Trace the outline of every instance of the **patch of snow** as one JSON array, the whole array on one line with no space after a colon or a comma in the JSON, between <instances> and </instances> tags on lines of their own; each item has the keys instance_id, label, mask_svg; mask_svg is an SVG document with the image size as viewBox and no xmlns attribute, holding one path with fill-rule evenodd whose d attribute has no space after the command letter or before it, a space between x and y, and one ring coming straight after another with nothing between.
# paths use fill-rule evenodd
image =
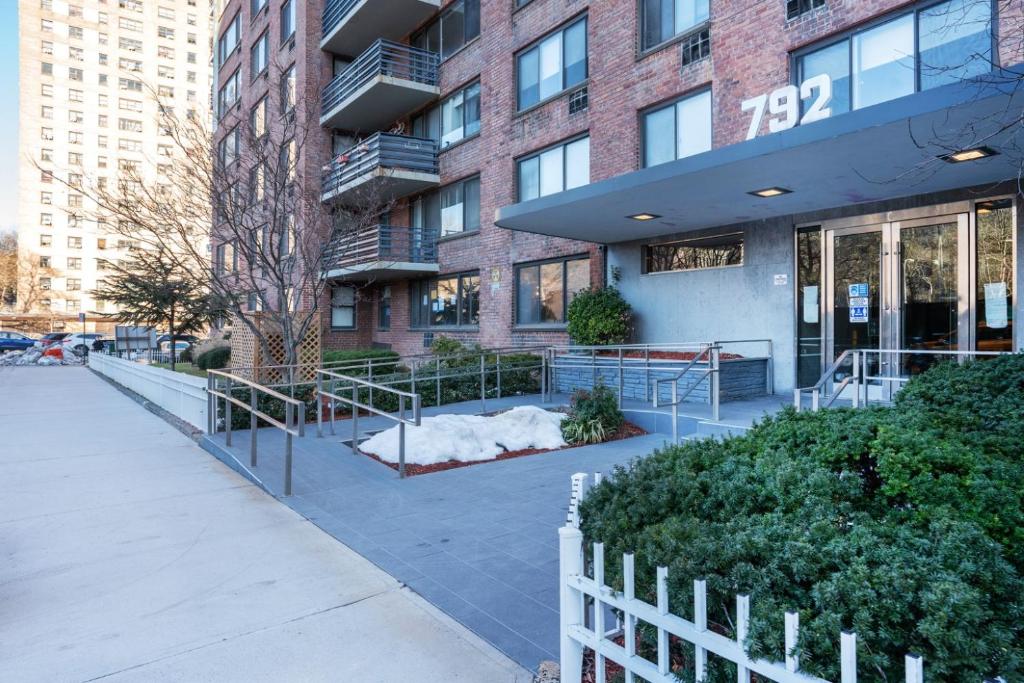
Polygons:
<instances>
[{"instance_id":1,"label":"patch of snow","mask_svg":"<svg viewBox=\"0 0 1024 683\"><path fill-rule=\"evenodd\" d=\"M450 461L470 462L490 460L507 451L516 451L530 448L543 449L561 448L567 445L562 437L561 423L567 416L562 413L552 412L533 406L520 406L495 416L461 415L444 415L422 418L420 426L405 426L406 464L430 465ZM360 450L376 455L386 462L397 463L399 459L399 427L395 426L375 435L360 444Z\"/></svg>"}]
</instances>

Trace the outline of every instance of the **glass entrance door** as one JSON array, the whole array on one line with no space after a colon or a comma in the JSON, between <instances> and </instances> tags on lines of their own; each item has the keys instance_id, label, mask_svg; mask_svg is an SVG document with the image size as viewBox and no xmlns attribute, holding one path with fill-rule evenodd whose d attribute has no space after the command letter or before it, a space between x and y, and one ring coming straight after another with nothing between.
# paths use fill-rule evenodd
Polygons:
<instances>
[{"instance_id":1,"label":"glass entrance door","mask_svg":"<svg viewBox=\"0 0 1024 683\"><path fill-rule=\"evenodd\" d=\"M829 232L827 270L829 276L827 323L830 328L826 336L828 362L834 362L844 351L862 349L877 350L883 348L883 300L885 293L883 274L885 250L885 226L877 225L845 230ZM848 360L832 377L835 382L841 381L853 372L852 360ZM879 354L871 354L868 358L868 374L877 376L879 368Z\"/></svg>"}]
</instances>

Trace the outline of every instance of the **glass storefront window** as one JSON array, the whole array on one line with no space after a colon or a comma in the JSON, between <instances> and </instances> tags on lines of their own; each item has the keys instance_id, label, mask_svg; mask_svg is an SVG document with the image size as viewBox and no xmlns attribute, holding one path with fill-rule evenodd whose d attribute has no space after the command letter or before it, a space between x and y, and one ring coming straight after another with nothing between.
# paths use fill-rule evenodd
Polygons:
<instances>
[{"instance_id":1,"label":"glass storefront window","mask_svg":"<svg viewBox=\"0 0 1024 683\"><path fill-rule=\"evenodd\" d=\"M1011 199L979 203L976 207L977 229L977 253L976 266L977 278L975 295L976 315L976 347L978 351L1013 351L1013 290L1015 277L1013 255L1013 204Z\"/></svg>"}]
</instances>

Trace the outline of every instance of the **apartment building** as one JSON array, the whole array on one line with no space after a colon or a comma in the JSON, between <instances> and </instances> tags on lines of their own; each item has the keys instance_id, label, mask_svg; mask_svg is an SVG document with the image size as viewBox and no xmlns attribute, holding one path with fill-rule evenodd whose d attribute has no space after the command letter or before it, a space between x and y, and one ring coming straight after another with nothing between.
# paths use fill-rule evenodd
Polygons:
<instances>
[{"instance_id":1,"label":"apartment building","mask_svg":"<svg viewBox=\"0 0 1024 683\"><path fill-rule=\"evenodd\" d=\"M208 118L211 81L211 42L212 22L210 0L19 0L20 129L19 134L19 305L34 313L74 319L80 313L110 313L113 307L90 296L112 264L126 257L131 242L98 217L95 206L75 186L90 188L101 184L116 187L119 169L135 167L144 178L158 180L162 167L173 162L174 146L160 126L159 105L173 107L177 116L191 110Z\"/></svg>"},{"instance_id":2,"label":"apartment building","mask_svg":"<svg viewBox=\"0 0 1024 683\"><path fill-rule=\"evenodd\" d=\"M814 382L846 349L948 351L1019 349L1019 204L1015 183L1021 163L1011 113L1020 110L1021 5L983 0L588 0L326 0L232 0L222 14L219 32L237 30L240 53L247 56L268 25L294 16L286 43L294 54L301 97L320 109L323 202L345 202L363 182L381 182L400 200L374 229L340 240L325 268L333 289L324 307L325 338L330 346L384 344L406 353L420 350L438 333L494 345L563 342L565 309L575 290L615 282L636 310L636 342L770 340L777 392ZM925 360L878 353L870 372L900 375L918 371Z\"/></svg>"}]
</instances>

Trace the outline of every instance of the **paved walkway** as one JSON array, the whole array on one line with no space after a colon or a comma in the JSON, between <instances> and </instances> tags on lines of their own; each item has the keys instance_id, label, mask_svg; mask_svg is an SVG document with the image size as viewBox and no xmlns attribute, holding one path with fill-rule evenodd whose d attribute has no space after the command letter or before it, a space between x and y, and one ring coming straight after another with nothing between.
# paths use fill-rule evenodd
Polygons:
<instances>
[{"instance_id":1,"label":"paved walkway","mask_svg":"<svg viewBox=\"0 0 1024 683\"><path fill-rule=\"evenodd\" d=\"M0 681L184 680L249 681L528 681L527 673L376 567L234 473L168 425L82 367L0 368L0 653Z\"/></svg>"},{"instance_id":2,"label":"paved walkway","mask_svg":"<svg viewBox=\"0 0 1024 683\"><path fill-rule=\"evenodd\" d=\"M606 471L664 445L666 435L658 434L443 471L399 480L395 471L363 455L353 453L344 441L351 439L351 423L345 419L336 425L336 435L317 439L315 425L307 425L307 435L294 441L293 495L282 501L407 585L525 667L534 670L542 660L558 658L558 561L557 528L565 524L572 473ZM283 492L283 446L281 431L267 427L258 431L259 466L250 472L277 496ZM249 431L234 431L232 448L225 448L223 432L206 442L213 452L240 468L249 463ZM488 411L536 401L537 397L515 397L487 401ZM427 409L423 412L479 412L478 401ZM384 418L364 418L359 420L360 432L391 426Z\"/></svg>"}]
</instances>

